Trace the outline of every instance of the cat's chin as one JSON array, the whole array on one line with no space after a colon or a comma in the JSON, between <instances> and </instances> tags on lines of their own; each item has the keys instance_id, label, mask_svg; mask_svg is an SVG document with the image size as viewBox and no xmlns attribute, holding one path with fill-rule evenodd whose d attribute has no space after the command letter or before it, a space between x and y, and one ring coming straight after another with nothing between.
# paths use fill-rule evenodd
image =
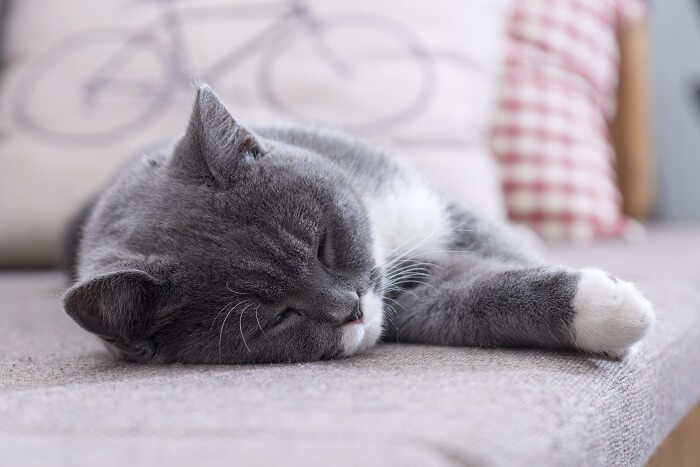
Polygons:
<instances>
[{"instance_id":1,"label":"cat's chin","mask_svg":"<svg viewBox=\"0 0 700 467\"><path fill-rule=\"evenodd\" d=\"M341 343L343 356L350 356L368 349L374 345L379 339L383 325L383 302L381 297L371 291L361 297L361 305L363 312L363 320L359 323L348 323L342 327L342 334Z\"/></svg>"}]
</instances>

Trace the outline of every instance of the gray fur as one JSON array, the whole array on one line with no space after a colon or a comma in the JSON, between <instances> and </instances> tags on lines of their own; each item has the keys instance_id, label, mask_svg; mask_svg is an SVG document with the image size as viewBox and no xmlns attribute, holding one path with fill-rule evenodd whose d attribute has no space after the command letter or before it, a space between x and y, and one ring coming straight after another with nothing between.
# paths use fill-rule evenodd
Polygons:
<instances>
[{"instance_id":1,"label":"gray fur","mask_svg":"<svg viewBox=\"0 0 700 467\"><path fill-rule=\"evenodd\" d=\"M546 265L542 259L519 243L517 238L509 238L508 233L491 225L453 204L449 208L454 225L460 228L455 232L449 249L455 253L441 264L424 266L430 273L430 277L421 281L410 293L404 293L397 297L394 304L398 311L392 325L388 326L385 339L413 342L466 346L510 346L569 347L573 345L572 323L575 313L572 304L579 278L577 273L565 268Z\"/></svg>"},{"instance_id":2,"label":"gray fur","mask_svg":"<svg viewBox=\"0 0 700 467\"><path fill-rule=\"evenodd\" d=\"M339 357L341 353L341 326L354 316L358 296L371 289L381 294L388 278L381 267L375 267L368 216L361 200L361 193L381 194L391 180L404 175L401 168L377 150L335 132L297 128L260 128L250 131L239 125L207 86L200 87L187 131L175 145L137 159L100 195L83 228L78 255L77 281L65 294L65 310L82 326L111 343L123 358L137 361L226 363L302 361ZM429 273L429 280L404 281L403 288L386 294L397 314L389 316L385 339L451 345L533 345L551 347L571 346L572 303L578 275L548 266L499 231L455 204L444 203L455 230L450 249L457 251L441 264L418 266ZM326 265L316 257L324 234L328 241L322 249L333 259Z\"/></svg>"}]
</instances>

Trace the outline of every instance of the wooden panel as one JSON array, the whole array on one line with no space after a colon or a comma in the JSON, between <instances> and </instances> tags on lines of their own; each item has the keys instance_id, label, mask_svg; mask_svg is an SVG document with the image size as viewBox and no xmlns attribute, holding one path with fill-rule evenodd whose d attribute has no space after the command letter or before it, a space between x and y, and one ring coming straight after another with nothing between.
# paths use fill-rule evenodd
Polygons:
<instances>
[{"instance_id":1,"label":"wooden panel","mask_svg":"<svg viewBox=\"0 0 700 467\"><path fill-rule=\"evenodd\" d=\"M620 80L618 92L618 112L611 128L611 132L616 151L618 181L623 199L623 209L626 215L639 219L647 219L652 211L654 194L651 149L649 76L646 20L642 20L627 26L621 34L620 41L621 58L620 69Z\"/></svg>"},{"instance_id":2,"label":"wooden panel","mask_svg":"<svg viewBox=\"0 0 700 467\"><path fill-rule=\"evenodd\" d=\"M673 432L667 437L649 461L647 467L700 467L700 404L697 404L690 414L686 416Z\"/></svg>"}]
</instances>

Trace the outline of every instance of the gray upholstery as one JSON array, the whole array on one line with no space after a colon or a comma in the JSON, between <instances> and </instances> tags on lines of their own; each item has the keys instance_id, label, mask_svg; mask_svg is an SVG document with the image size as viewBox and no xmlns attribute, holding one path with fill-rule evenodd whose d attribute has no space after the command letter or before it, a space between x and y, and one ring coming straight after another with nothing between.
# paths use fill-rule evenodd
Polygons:
<instances>
[{"instance_id":1,"label":"gray upholstery","mask_svg":"<svg viewBox=\"0 0 700 467\"><path fill-rule=\"evenodd\" d=\"M700 229L672 230L654 230L649 238L634 245L615 244L553 252L552 256L575 265L599 265L638 283L657 307L658 325L636 353L622 362L564 352L382 345L365 355L340 361L268 366L138 366L114 362L96 340L79 329L62 313L58 300L63 278L56 272L8 272L0 274L0 465L132 465L373 465L640 465L700 396Z\"/></svg>"}]
</instances>

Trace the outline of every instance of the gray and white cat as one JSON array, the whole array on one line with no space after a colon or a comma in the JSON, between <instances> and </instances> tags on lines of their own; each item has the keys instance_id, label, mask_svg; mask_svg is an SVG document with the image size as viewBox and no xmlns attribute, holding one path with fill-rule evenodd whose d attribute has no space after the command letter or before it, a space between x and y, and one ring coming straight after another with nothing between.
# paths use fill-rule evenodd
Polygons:
<instances>
[{"instance_id":1,"label":"gray and white cat","mask_svg":"<svg viewBox=\"0 0 700 467\"><path fill-rule=\"evenodd\" d=\"M107 340L123 359L146 362L238 363L307 361L353 355L382 340L458 346L535 346L620 355L645 335L655 319L652 308L634 286L596 269L577 270L549 265L504 232L442 197L413 172L374 149L338 133L300 128L258 128L251 131L239 125L208 86L200 86L187 131L173 146L135 161L100 195L81 230L76 283L64 295L65 310L79 325Z\"/></svg>"}]
</instances>

